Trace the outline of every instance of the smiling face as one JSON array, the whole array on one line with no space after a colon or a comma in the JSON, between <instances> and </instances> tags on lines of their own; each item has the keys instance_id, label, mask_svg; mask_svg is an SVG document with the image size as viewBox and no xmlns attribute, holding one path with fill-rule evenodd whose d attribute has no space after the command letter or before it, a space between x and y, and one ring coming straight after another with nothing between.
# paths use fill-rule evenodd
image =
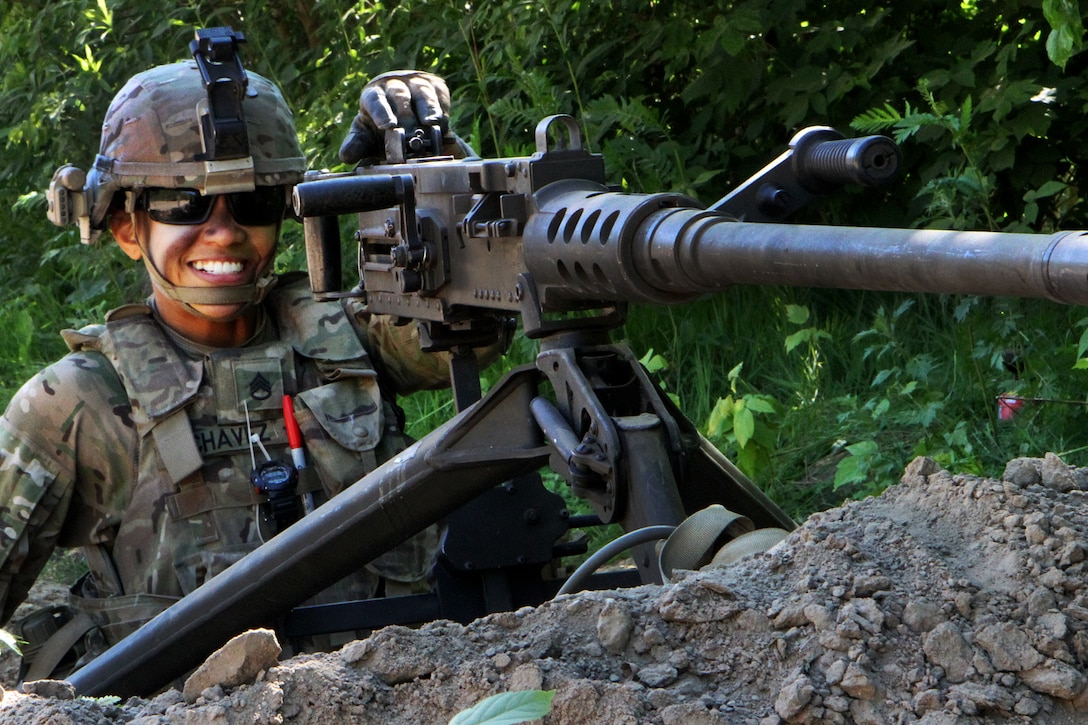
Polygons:
<instances>
[{"instance_id":1,"label":"smiling face","mask_svg":"<svg viewBox=\"0 0 1088 725\"><path fill-rule=\"evenodd\" d=\"M167 224L153 221L145 211L114 212L110 222L111 232L125 253L133 259L144 259L171 285L183 288L221 288L251 285L273 264L279 225L245 226L235 220L225 197L217 197L206 222L198 224ZM199 343L220 347L240 346L256 332L257 308L242 302L223 304L185 304L174 298L155 277L151 274L156 306L163 321L182 336Z\"/></svg>"}]
</instances>

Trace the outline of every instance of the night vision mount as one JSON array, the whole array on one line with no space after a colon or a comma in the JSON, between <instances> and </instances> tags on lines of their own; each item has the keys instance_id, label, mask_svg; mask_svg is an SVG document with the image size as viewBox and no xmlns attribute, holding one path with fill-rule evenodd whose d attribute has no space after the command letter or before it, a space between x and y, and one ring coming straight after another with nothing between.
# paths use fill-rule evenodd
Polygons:
<instances>
[{"instance_id":1,"label":"night vision mount","mask_svg":"<svg viewBox=\"0 0 1088 725\"><path fill-rule=\"evenodd\" d=\"M204 160L212 161L245 158L249 156L249 144L246 123L242 105L248 84L248 80L237 51L239 45L245 41L244 35L227 26L197 30L190 47L208 93L208 108L201 118L201 131L204 148Z\"/></svg>"}]
</instances>

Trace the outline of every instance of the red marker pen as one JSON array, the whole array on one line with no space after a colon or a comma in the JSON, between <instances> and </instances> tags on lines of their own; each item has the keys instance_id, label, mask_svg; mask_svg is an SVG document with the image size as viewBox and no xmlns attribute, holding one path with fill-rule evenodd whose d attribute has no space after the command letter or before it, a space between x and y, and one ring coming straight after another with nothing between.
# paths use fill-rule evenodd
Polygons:
<instances>
[{"instance_id":1,"label":"red marker pen","mask_svg":"<svg viewBox=\"0 0 1088 725\"><path fill-rule=\"evenodd\" d=\"M306 463L304 451L302 447L302 440L301 431L294 414L293 401L290 395L283 395L283 412L288 440L293 463L296 469L302 469L306 467Z\"/></svg>"},{"instance_id":2,"label":"red marker pen","mask_svg":"<svg viewBox=\"0 0 1088 725\"><path fill-rule=\"evenodd\" d=\"M283 411L286 430L293 464L298 471L306 467L306 460L303 447L301 431L294 414L293 401L290 395L283 395ZM305 512L309 513L314 510L313 495L307 492L302 497Z\"/></svg>"}]
</instances>

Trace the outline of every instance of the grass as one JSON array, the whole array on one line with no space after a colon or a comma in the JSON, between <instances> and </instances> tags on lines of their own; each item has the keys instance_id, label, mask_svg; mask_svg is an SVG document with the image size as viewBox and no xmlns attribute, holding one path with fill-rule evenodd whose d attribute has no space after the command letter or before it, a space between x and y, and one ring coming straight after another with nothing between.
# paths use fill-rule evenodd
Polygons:
<instances>
[{"instance_id":1,"label":"grass","mask_svg":"<svg viewBox=\"0 0 1088 725\"><path fill-rule=\"evenodd\" d=\"M87 565L82 553L78 550L68 549L56 549L44 568L39 578L45 581L68 585L72 584L88 571Z\"/></svg>"},{"instance_id":2,"label":"grass","mask_svg":"<svg viewBox=\"0 0 1088 725\"><path fill-rule=\"evenodd\" d=\"M708 404L716 397L765 395L776 402L772 413L754 418L757 431L742 445L729 425L713 439L764 488L789 511L800 516L848 498L873 494L892 484L913 455L929 455L956 469L998 476L1009 458L1055 451L1076 465L1085 465L1083 371L1074 369L1080 312L1075 309L1032 300L1010 300L762 288L730 291L730 295L689 307L641 310L626 332L636 349L660 349L670 363L662 375L666 388L677 395L689 415L707 431ZM1037 399L1011 421L997 421L996 396L1009 391ZM803 307L811 314L802 326L788 321L790 307ZM733 384L726 373L743 362L742 377ZM744 455L746 447L768 446L764 456Z\"/></svg>"}]
</instances>

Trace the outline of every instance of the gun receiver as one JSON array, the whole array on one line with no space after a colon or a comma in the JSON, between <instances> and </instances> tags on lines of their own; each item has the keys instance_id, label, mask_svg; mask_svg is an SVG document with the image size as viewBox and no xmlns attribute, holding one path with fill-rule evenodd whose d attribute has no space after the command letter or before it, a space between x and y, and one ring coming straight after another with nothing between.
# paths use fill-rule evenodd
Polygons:
<instances>
[{"instance_id":1,"label":"gun receiver","mask_svg":"<svg viewBox=\"0 0 1088 725\"><path fill-rule=\"evenodd\" d=\"M682 194L622 194L604 185L602 160L581 148L577 127L569 117L551 117L537 129L538 153L526 158L463 161L437 159L357 169L353 174L307 181L296 188L296 213L306 217L359 212L359 270L368 307L373 311L448 326L467 325L492 313L522 314L528 335L546 335L543 315L635 302L675 304L740 283L899 291L1040 297L1068 304L1088 304L1088 241L1080 231L1052 235L785 225L767 222L787 216L815 193L853 182L877 187L894 179L899 165L898 149L884 137L845 140L829 129L817 128L798 133L789 152L709 209ZM315 295L337 294L339 285L326 277L314 281ZM569 136L557 148L548 148L549 133L556 124L564 126ZM309 249L339 249L339 240L309 236ZM329 251L311 254L311 274L335 267L320 262ZM405 191L396 204L388 203L395 185Z\"/></svg>"},{"instance_id":2,"label":"gun receiver","mask_svg":"<svg viewBox=\"0 0 1088 725\"><path fill-rule=\"evenodd\" d=\"M541 603L559 590L562 578L544 574L550 562L571 552L559 537L577 525L558 496L544 489L534 471L547 464L592 506L595 522L616 522L631 533L675 527L710 504L725 504L746 526L722 528L717 546L747 527L792 529L795 523L704 438L652 381L629 349L609 341L609 331L623 322L626 303L675 304L740 283L1041 297L1070 304L1088 304L1088 241L1082 232L1039 235L801 226L778 223L816 194L853 182L878 187L896 178L899 150L883 137L846 140L828 128L799 133L788 151L709 209L683 194L623 194L605 185L603 160L583 149L575 121L559 115L540 122L534 156L499 160L432 158L358 169L346 174L313 174L295 189L294 208L305 224L311 284L317 297L364 296L370 311L419 322L425 347L457 352L489 342L510 316L520 313L526 333L542 341L537 363L512 370L479 401L463 394L456 417L189 595L69 678L80 694L148 694L194 666L228 638L249 627L275 625L289 636L417 623L440 617L466 621L489 612ZM450 525L440 549L434 594L397 598L395 607L376 599L330 609L289 609L439 519ZM338 217L358 213L359 286L343 291ZM634 548L635 577L597 580L598 587L662 581L665 571L649 543ZM466 383L451 369L455 392Z\"/></svg>"}]
</instances>

